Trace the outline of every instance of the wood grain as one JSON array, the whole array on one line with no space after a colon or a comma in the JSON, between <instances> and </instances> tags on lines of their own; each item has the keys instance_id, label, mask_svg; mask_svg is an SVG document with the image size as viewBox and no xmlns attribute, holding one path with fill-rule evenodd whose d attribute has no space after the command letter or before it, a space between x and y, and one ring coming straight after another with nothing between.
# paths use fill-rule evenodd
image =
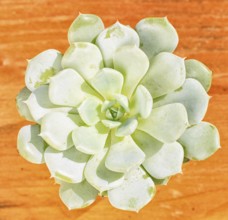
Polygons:
<instances>
[{"instance_id":1,"label":"wood grain","mask_svg":"<svg viewBox=\"0 0 228 220\"><path fill-rule=\"evenodd\" d=\"M0 7L0 151L0 220L52 220L67 219L90 220L103 219L107 220L146 219L167 219L224 220L228 218L228 73L228 0L222 0L126 0L80 0L76 1L50 0L0 0ZM216 125L220 131L222 148L208 160L200 162L194 162L184 165L183 174L173 177L168 186L158 187L156 198L138 214L116 210L109 204L107 199L99 199L91 207L77 211L68 211L58 197L58 188L49 177L49 173L44 165L34 165L27 162L20 157L16 149L16 138L19 128L28 123L18 116L15 106L15 96L24 85L24 72L26 65L26 59L30 58L42 51L49 48L55 48L63 52L68 48L67 36L67 29L79 12L86 13L94 13L100 16L107 26L114 23L117 19L125 24L135 25L141 18L151 16L167 16L179 33L180 43L175 53L181 56L199 59L210 67L214 73L213 86L209 94L213 96L210 103L209 110L205 119Z\"/></svg>"}]
</instances>

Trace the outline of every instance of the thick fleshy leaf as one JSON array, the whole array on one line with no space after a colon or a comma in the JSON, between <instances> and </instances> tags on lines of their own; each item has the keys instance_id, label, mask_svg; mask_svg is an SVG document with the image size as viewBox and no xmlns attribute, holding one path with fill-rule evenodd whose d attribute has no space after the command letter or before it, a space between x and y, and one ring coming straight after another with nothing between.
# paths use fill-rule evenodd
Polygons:
<instances>
[{"instance_id":1,"label":"thick fleshy leaf","mask_svg":"<svg viewBox=\"0 0 228 220\"><path fill-rule=\"evenodd\" d=\"M188 59L190 60L185 60L186 73L186 77L189 78L193 78L199 81L202 85L206 91L210 91L209 90L211 86L212 78L212 71L206 66L204 64L197 60L193 59Z\"/></svg>"},{"instance_id":2,"label":"thick fleshy leaf","mask_svg":"<svg viewBox=\"0 0 228 220\"><path fill-rule=\"evenodd\" d=\"M107 28L99 34L96 40L96 43L100 49L102 53L104 61L106 67L113 67L113 55L116 50L117 49L125 45L135 45L139 48L139 37L135 30L128 26L122 25L121 23L117 22L115 24Z\"/></svg>"},{"instance_id":3,"label":"thick fleshy leaf","mask_svg":"<svg viewBox=\"0 0 228 220\"><path fill-rule=\"evenodd\" d=\"M142 19L136 26L136 31L137 31L140 38L140 48L146 53L149 58L151 58L155 55L161 52L173 52L177 46L178 42L178 37L177 33L175 29L171 24L166 17L155 18L149 17L149 18Z\"/></svg>"},{"instance_id":4,"label":"thick fleshy leaf","mask_svg":"<svg viewBox=\"0 0 228 220\"><path fill-rule=\"evenodd\" d=\"M103 68L103 64L101 52L97 46L91 43L85 42L76 42L78 43L73 43L67 50L64 55L62 60L62 64L63 68L71 68L75 70L86 80L93 78L100 69Z\"/></svg>"},{"instance_id":5,"label":"thick fleshy leaf","mask_svg":"<svg viewBox=\"0 0 228 220\"><path fill-rule=\"evenodd\" d=\"M53 112L44 116L42 120L41 127L41 132L40 136L52 147L57 150L65 150L73 146L73 142L71 136L72 131L76 128L79 120L77 115L63 113L61 112Z\"/></svg>"},{"instance_id":6,"label":"thick fleshy leaf","mask_svg":"<svg viewBox=\"0 0 228 220\"><path fill-rule=\"evenodd\" d=\"M166 52L162 52L155 56L151 61L149 69L146 75L142 81L141 83L148 89L152 96L154 98L170 93L182 86L185 80L186 74L185 68L184 59L177 56L171 53Z\"/></svg>"},{"instance_id":7,"label":"thick fleshy leaf","mask_svg":"<svg viewBox=\"0 0 228 220\"><path fill-rule=\"evenodd\" d=\"M100 32L104 30L104 25L102 21L98 16L91 14L79 14L78 16L73 22L70 27L68 31L68 40L70 44L74 43L75 42L94 42L97 36Z\"/></svg>"},{"instance_id":8,"label":"thick fleshy leaf","mask_svg":"<svg viewBox=\"0 0 228 220\"><path fill-rule=\"evenodd\" d=\"M168 143L176 141L183 133L187 127L188 125L188 118L187 113L185 108L182 104L178 103L172 103L174 104L170 104L153 109L152 113L151 114L147 119L143 119L139 120L139 124L137 129L141 130L147 133L164 143Z\"/></svg>"},{"instance_id":9,"label":"thick fleshy leaf","mask_svg":"<svg viewBox=\"0 0 228 220\"><path fill-rule=\"evenodd\" d=\"M46 144L43 139L39 136L40 130L40 126L38 125L28 125L21 128L18 134L17 143L17 148L21 156L28 161L32 163L39 164L44 163L44 153L46 146Z\"/></svg>"},{"instance_id":10,"label":"thick fleshy leaf","mask_svg":"<svg viewBox=\"0 0 228 220\"><path fill-rule=\"evenodd\" d=\"M129 98L130 98L136 87L142 78L143 78L147 71L149 67L149 61L145 53L141 50L135 45L130 45L119 48L113 55L113 60L114 68L122 73L124 77L124 84L122 92L125 95Z\"/></svg>"},{"instance_id":11,"label":"thick fleshy leaf","mask_svg":"<svg viewBox=\"0 0 228 220\"><path fill-rule=\"evenodd\" d=\"M121 137L125 136L130 135L134 132L138 125L138 122L136 118L130 118L128 119L121 124L116 130L115 135L119 137Z\"/></svg>"},{"instance_id":12,"label":"thick fleshy leaf","mask_svg":"<svg viewBox=\"0 0 228 220\"><path fill-rule=\"evenodd\" d=\"M51 78L49 88L49 97L52 103L57 105L70 106L76 106L80 104L85 98L92 95L96 95L96 93L84 80L80 75L79 73L72 69L64 69L56 75L55 76Z\"/></svg>"},{"instance_id":13,"label":"thick fleshy leaf","mask_svg":"<svg viewBox=\"0 0 228 220\"><path fill-rule=\"evenodd\" d=\"M84 122L88 125L94 125L101 120L99 116L101 107L101 101L98 99L94 97L90 97L86 99L85 99L79 107L78 110L80 116Z\"/></svg>"},{"instance_id":14,"label":"thick fleshy leaf","mask_svg":"<svg viewBox=\"0 0 228 220\"><path fill-rule=\"evenodd\" d=\"M203 118L206 112L208 107L209 97L203 87L197 80L188 78L185 82L182 87L172 93L166 95L156 100L154 100L154 108L171 103L182 103L185 107L187 111L188 115L188 120L191 125L194 124L198 124Z\"/></svg>"},{"instance_id":15,"label":"thick fleshy leaf","mask_svg":"<svg viewBox=\"0 0 228 220\"><path fill-rule=\"evenodd\" d=\"M52 148L53 147L48 147L45 152L44 156L46 164L51 174L51 177L53 177L62 181L70 183L78 183L83 181L84 179L84 174L83 176L85 166L87 162L89 159L89 155L81 153L81 152L77 150L73 147L67 150L63 151L58 151Z\"/></svg>"},{"instance_id":16,"label":"thick fleshy leaf","mask_svg":"<svg viewBox=\"0 0 228 220\"><path fill-rule=\"evenodd\" d=\"M106 127L111 129L119 126L120 124L121 126L121 122L117 121L105 120L100 121L102 122L105 127L106 125Z\"/></svg>"},{"instance_id":17,"label":"thick fleshy leaf","mask_svg":"<svg viewBox=\"0 0 228 220\"><path fill-rule=\"evenodd\" d=\"M72 134L72 137L75 147L80 151L87 154L95 154L102 150L104 148L106 140L108 135L109 129L105 127L102 123L99 123L94 126L86 127L87 126L82 126L75 129Z\"/></svg>"},{"instance_id":18,"label":"thick fleshy leaf","mask_svg":"<svg viewBox=\"0 0 228 220\"><path fill-rule=\"evenodd\" d=\"M53 49L49 49L49 50L44 51L36 56L30 60L28 60L28 64L25 75L25 83L28 89L32 91L33 91L40 86L49 83L49 78L57 73L62 69L61 65L62 55L59 51Z\"/></svg>"},{"instance_id":19,"label":"thick fleshy leaf","mask_svg":"<svg viewBox=\"0 0 228 220\"><path fill-rule=\"evenodd\" d=\"M105 162L105 166L109 169L116 172L121 172L125 173L127 172L134 167L137 167L141 165L145 158L145 154L143 152L136 144L131 137L132 136L126 136L124 139L119 142L116 143L111 146L109 151Z\"/></svg>"},{"instance_id":20,"label":"thick fleshy leaf","mask_svg":"<svg viewBox=\"0 0 228 220\"><path fill-rule=\"evenodd\" d=\"M163 179L175 174L181 172L181 169L184 156L184 152L182 147L179 143L175 142L166 144L162 143L146 133L138 130L133 134L133 139L146 155L145 161L143 162L143 166L151 176L157 179Z\"/></svg>"},{"instance_id":21,"label":"thick fleshy leaf","mask_svg":"<svg viewBox=\"0 0 228 220\"><path fill-rule=\"evenodd\" d=\"M151 95L147 89L142 85L139 85L136 90L132 98L131 97L130 105L131 115L138 115L142 118L147 118L151 113L153 105L153 99Z\"/></svg>"},{"instance_id":22,"label":"thick fleshy leaf","mask_svg":"<svg viewBox=\"0 0 228 220\"><path fill-rule=\"evenodd\" d=\"M167 185L169 181L171 178L169 177L162 179L157 179L152 177L152 179L155 185Z\"/></svg>"},{"instance_id":23,"label":"thick fleshy leaf","mask_svg":"<svg viewBox=\"0 0 228 220\"><path fill-rule=\"evenodd\" d=\"M48 85L45 85L41 86L31 93L29 97L24 103L27 105L30 112L33 118L37 123L41 123L42 118L47 114L51 112L56 112L54 111L63 112L69 112L73 109L70 107L64 107L55 105L50 101L48 91L49 93L49 87Z\"/></svg>"},{"instance_id":24,"label":"thick fleshy leaf","mask_svg":"<svg viewBox=\"0 0 228 220\"><path fill-rule=\"evenodd\" d=\"M92 157L88 162L85 168L85 170L84 174L87 181L94 187L101 192L117 187L123 182L124 178L124 177L123 173L114 172L106 168L105 164L106 156L108 149L109 148L104 148L99 152Z\"/></svg>"},{"instance_id":25,"label":"thick fleshy leaf","mask_svg":"<svg viewBox=\"0 0 228 220\"><path fill-rule=\"evenodd\" d=\"M62 201L67 207L70 210L84 208L90 205L95 201L98 194L98 191L94 188L85 180L84 182L74 184L68 183L62 183L60 187L59 194Z\"/></svg>"},{"instance_id":26,"label":"thick fleshy leaf","mask_svg":"<svg viewBox=\"0 0 228 220\"><path fill-rule=\"evenodd\" d=\"M31 95L31 91L25 87L19 92L19 93L16 98L16 103L17 109L20 115L21 116L25 118L26 120L30 121L34 121L33 117L32 116L26 103L25 102L29 97Z\"/></svg>"},{"instance_id":27,"label":"thick fleshy leaf","mask_svg":"<svg viewBox=\"0 0 228 220\"><path fill-rule=\"evenodd\" d=\"M121 73L113 69L109 68L103 68L90 82L93 87L106 99L112 99L115 94L117 94L121 93L122 88L123 84L123 77Z\"/></svg>"},{"instance_id":28,"label":"thick fleshy leaf","mask_svg":"<svg viewBox=\"0 0 228 220\"><path fill-rule=\"evenodd\" d=\"M192 126L188 128L187 129L178 141L181 143L184 148L185 153L185 157L195 160L203 160L209 157L214 153L220 148L220 140L219 133L216 127L213 125L207 122L202 122L200 123Z\"/></svg>"},{"instance_id":29,"label":"thick fleshy leaf","mask_svg":"<svg viewBox=\"0 0 228 220\"><path fill-rule=\"evenodd\" d=\"M137 212L147 204L149 203L155 194L156 189L154 184L152 180L146 173L142 168L138 167L136 168L131 170L126 176L123 183L118 187L115 188L108 191L108 198L111 204L115 207L119 209L131 211L135 211Z\"/></svg>"}]
</instances>

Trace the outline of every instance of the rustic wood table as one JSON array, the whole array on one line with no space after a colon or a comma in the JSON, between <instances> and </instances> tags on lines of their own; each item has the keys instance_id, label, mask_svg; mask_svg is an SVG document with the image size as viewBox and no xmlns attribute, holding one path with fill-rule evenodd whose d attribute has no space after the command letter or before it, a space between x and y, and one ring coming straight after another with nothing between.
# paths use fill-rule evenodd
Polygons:
<instances>
[{"instance_id":1,"label":"rustic wood table","mask_svg":"<svg viewBox=\"0 0 228 220\"><path fill-rule=\"evenodd\" d=\"M108 220L142 219L164 220L181 219L228 220L228 215L228 72L228 0L111 0L78 0L73 1L55 0L0 0L0 7L0 220L56 220L71 219L90 220L103 219ZM67 29L79 12L98 14L107 26L118 20L133 27L141 18L151 16L166 16L177 29L180 39L179 45L175 53L183 57L194 58L201 60L213 70L213 83L210 93L212 97L207 115L205 119L216 125L220 131L222 148L216 154L206 161L187 163L183 169L183 175L174 176L167 186L158 187L156 196L139 214L120 211L113 208L106 199L99 199L92 206L82 210L74 211L68 211L58 197L58 188L49 177L49 173L44 165L32 165L19 156L16 147L16 139L19 128L28 123L18 116L15 106L15 96L24 85L24 73L26 66L26 59L31 58L45 49L54 48L64 52L68 46L67 37Z\"/></svg>"}]
</instances>

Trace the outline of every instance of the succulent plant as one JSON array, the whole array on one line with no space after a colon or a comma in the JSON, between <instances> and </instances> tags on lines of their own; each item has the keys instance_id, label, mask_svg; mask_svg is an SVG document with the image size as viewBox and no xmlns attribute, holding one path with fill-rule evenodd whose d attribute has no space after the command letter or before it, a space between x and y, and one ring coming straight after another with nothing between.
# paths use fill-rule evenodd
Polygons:
<instances>
[{"instance_id":1,"label":"succulent plant","mask_svg":"<svg viewBox=\"0 0 228 220\"><path fill-rule=\"evenodd\" d=\"M19 113L26 119L34 123L21 128L19 132L17 145L20 155L30 162L38 164L45 163L56 183L60 184L60 198L69 209L76 209L86 207L93 203L97 196L107 196L111 204L118 209L133 211L138 211L152 200L155 193L155 184L167 184L171 176L182 172L182 163L192 160L203 160L209 157L220 147L218 130L212 124L202 121L208 107L209 97L207 93L211 85L212 73L203 63L193 59L186 60L172 53L178 45L178 34L167 18L146 18L141 20L134 29L118 22L105 29L102 21L98 16L90 14L80 14L69 27L68 38L70 45L64 54L54 49L46 50L29 60L25 75L25 81L26 87L21 90L16 99Z\"/></svg>"}]
</instances>

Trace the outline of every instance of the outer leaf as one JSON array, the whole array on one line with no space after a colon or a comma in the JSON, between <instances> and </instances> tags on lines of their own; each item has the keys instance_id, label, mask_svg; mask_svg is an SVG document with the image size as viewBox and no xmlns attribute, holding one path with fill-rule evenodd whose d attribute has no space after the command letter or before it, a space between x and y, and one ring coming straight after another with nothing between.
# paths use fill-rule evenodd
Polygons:
<instances>
[{"instance_id":1,"label":"outer leaf","mask_svg":"<svg viewBox=\"0 0 228 220\"><path fill-rule=\"evenodd\" d=\"M62 69L61 65L62 55L59 51L53 49L49 49L49 50L44 51L36 56L30 60L28 60L28 64L25 75L25 83L27 87L30 91L33 91L41 85L49 83L49 78L57 73Z\"/></svg>"},{"instance_id":2,"label":"outer leaf","mask_svg":"<svg viewBox=\"0 0 228 220\"><path fill-rule=\"evenodd\" d=\"M202 122L198 124L190 127L189 127L181 137L178 141L181 143L184 148L185 152L185 157L195 160L203 160L209 157L214 153L220 148L220 140L219 133L216 127L211 124L207 122Z\"/></svg>"},{"instance_id":3,"label":"outer leaf","mask_svg":"<svg viewBox=\"0 0 228 220\"><path fill-rule=\"evenodd\" d=\"M188 119L190 124L196 124L200 122L203 118L205 114L208 107L209 97L202 86L197 80L193 79L186 79L186 80L182 87L174 92L166 95L166 96L159 98L161 99L154 100L154 105L153 105L155 108L164 105L171 103L182 103L185 107L187 111L188 115Z\"/></svg>"},{"instance_id":4,"label":"outer leaf","mask_svg":"<svg viewBox=\"0 0 228 220\"><path fill-rule=\"evenodd\" d=\"M125 173L127 172L134 167L139 167L137 166L141 165L145 158L145 154L143 152L135 143L132 139L131 136L126 136L124 139L119 142L116 143L111 146L109 151L105 162L105 166L109 169L116 172L121 172Z\"/></svg>"},{"instance_id":5,"label":"outer leaf","mask_svg":"<svg viewBox=\"0 0 228 220\"><path fill-rule=\"evenodd\" d=\"M67 207L69 210L76 209L84 208L90 205L95 201L98 194L98 191L91 186L87 181L83 181L83 182L75 184L66 183L62 183L60 187L59 194L62 201Z\"/></svg>"},{"instance_id":6,"label":"outer leaf","mask_svg":"<svg viewBox=\"0 0 228 220\"><path fill-rule=\"evenodd\" d=\"M120 47L113 55L113 60L114 68L122 73L124 77L124 84L122 92L125 95L129 98L130 98L136 87L147 71L149 66L149 61L146 55L146 54L135 45L127 45L129 46Z\"/></svg>"},{"instance_id":7,"label":"outer leaf","mask_svg":"<svg viewBox=\"0 0 228 220\"><path fill-rule=\"evenodd\" d=\"M71 137L71 133L77 126L78 120L76 115L72 115L60 112L54 112L52 113L46 114L42 120L41 127L41 132L40 136L52 147L57 150L65 150L73 146L72 138Z\"/></svg>"},{"instance_id":8,"label":"outer leaf","mask_svg":"<svg viewBox=\"0 0 228 220\"><path fill-rule=\"evenodd\" d=\"M84 179L84 174L83 176L84 169L86 164L89 159L89 155L84 154L74 148L73 147L65 151L58 151L52 148L53 147L48 147L46 150L44 155L46 164L51 174L51 177L53 177L58 180L70 183L78 183L83 181Z\"/></svg>"},{"instance_id":9,"label":"outer leaf","mask_svg":"<svg viewBox=\"0 0 228 220\"><path fill-rule=\"evenodd\" d=\"M39 164L44 163L44 157L43 157L46 146L46 145L42 138L38 136L40 132L40 126L38 125L28 125L21 128L18 134L17 143L17 148L21 156L28 161L32 163Z\"/></svg>"},{"instance_id":10,"label":"outer leaf","mask_svg":"<svg viewBox=\"0 0 228 220\"><path fill-rule=\"evenodd\" d=\"M187 74L186 77L188 78L192 78L198 80L202 85L206 91L210 91L209 90L211 86L212 78L212 71L209 69L204 64L197 60L193 59L190 59L185 61L186 73Z\"/></svg>"},{"instance_id":11,"label":"outer leaf","mask_svg":"<svg viewBox=\"0 0 228 220\"><path fill-rule=\"evenodd\" d=\"M16 103L17 109L20 115L21 116L25 118L26 120L30 121L34 121L33 117L32 116L26 103L25 102L31 94L31 91L25 87L19 92L19 93L16 98Z\"/></svg>"},{"instance_id":12,"label":"outer leaf","mask_svg":"<svg viewBox=\"0 0 228 220\"><path fill-rule=\"evenodd\" d=\"M131 170L126 176L124 182L120 186L115 188L108 191L108 197L111 204L115 207L119 209L138 212L138 211L151 201L152 198L155 194L155 187L153 182L151 178L146 174L144 170L139 167L136 168Z\"/></svg>"},{"instance_id":13,"label":"outer leaf","mask_svg":"<svg viewBox=\"0 0 228 220\"><path fill-rule=\"evenodd\" d=\"M123 84L123 77L121 73L113 69L109 68L103 68L90 82L93 87L106 99L112 99L115 94L117 94L121 93L122 88Z\"/></svg>"},{"instance_id":14,"label":"outer leaf","mask_svg":"<svg viewBox=\"0 0 228 220\"><path fill-rule=\"evenodd\" d=\"M110 131L101 123L96 124L98 125L88 127L82 126L75 129L72 134L73 141L76 148L80 151L87 154L95 154L102 150L104 148L106 140L108 135L108 131Z\"/></svg>"},{"instance_id":15,"label":"outer leaf","mask_svg":"<svg viewBox=\"0 0 228 220\"><path fill-rule=\"evenodd\" d=\"M55 105L51 102L49 98L48 93L49 86L45 85L44 85L42 86L41 86L34 91L33 91L29 97L25 102L26 103L31 114L34 119L37 123L41 123L42 118L47 114L51 112L59 111L60 112L68 112L72 110L72 108L68 107L64 107Z\"/></svg>"},{"instance_id":16,"label":"outer leaf","mask_svg":"<svg viewBox=\"0 0 228 220\"><path fill-rule=\"evenodd\" d=\"M106 168L105 163L106 157L105 159L108 149L109 148L104 148L98 153L93 156L88 162L86 166L84 174L86 178L87 181L94 187L101 192L117 187L122 183L124 178L123 173L120 173L114 172Z\"/></svg>"},{"instance_id":17,"label":"outer leaf","mask_svg":"<svg viewBox=\"0 0 228 220\"><path fill-rule=\"evenodd\" d=\"M141 20L136 26L136 31L137 31L140 38L140 47L147 55L150 58L161 52L173 52L177 46L178 42L178 37L177 33L175 29L171 24L166 17L160 18L155 18L149 17L151 18L146 18Z\"/></svg>"},{"instance_id":18,"label":"outer leaf","mask_svg":"<svg viewBox=\"0 0 228 220\"><path fill-rule=\"evenodd\" d=\"M154 98L170 93L182 86L185 80L186 72L185 70L184 59L177 56L171 53L166 52L162 52L155 56L151 61L149 69L146 75L142 81L142 84L148 89L152 96Z\"/></svg>"},{"instance_id":19,"label":"outer leaf","mask_svg":"<svg viewBox=\"0 0 228 220\"><path fill-rule=\"evenodd\" d=\"M102 57L101 53L97 46L91 43L85 42L78 42L71 45L70 46L65 53L62 60L62 64L63 68L71 68L75 70L86 80L93 78L100 69L103 68L103 64Z\"/></svg>"},{"instance_id":20,"label":"outer leaf","mask_svg":"<svg viewBox=\"0 0 228 220\"><path fill-rule=\"evenodd\" d=\"M79 14L79 15L73 22L70 27L68 31L68 40L70 44L74 43L75 42L93 42L96 38L99 33L104 30L104 25L102 21L98 16L91 14Z\"/></svg>"},{"instance_id":21,"label":"outer leaf","mask_svg":"<svg viewBox=\"0 0 228 220\"><path fill-rule=\"evenodd\" d=\"M153 99L151 95L147 89L142 85L139 85L136 90L130 102L130 105L131 115L138 115L143 118L145 119L146 118L151 114L153 103Z\"/></svg>"},{"instance_id":22,"label":"outer leaf","mask_svg":"<svg viewBox=\"0 0 228 220\"><path fill-rule=\"evenodd\" d=\"M182 104L176 103L175 103L167 105L157 108L153 109L152 113L151 114L147 119L143 119L139 121L138 129L147 133L164 143L170 143L176 141L183 133L187 127L188 125L188 118L187 113L185 108Z\"/></svg>"},{"instance_id":23,"label":"outer leaf","mask_svg":"<svg viewBox=\"0 0 228 220\"><path fill-rule=\"evenodd\" d=\"M123 25L118 22L115 23L115 24L106 29L100 33L96 40L96 43L100 49L102 53L104 60L105 66L108 67L113 67L113 60L112 60L114 52L119 48L125 45L134 45L139 46L139 39L138 35L134 30L128 26Z\"/></svg>"}]
</instances>

